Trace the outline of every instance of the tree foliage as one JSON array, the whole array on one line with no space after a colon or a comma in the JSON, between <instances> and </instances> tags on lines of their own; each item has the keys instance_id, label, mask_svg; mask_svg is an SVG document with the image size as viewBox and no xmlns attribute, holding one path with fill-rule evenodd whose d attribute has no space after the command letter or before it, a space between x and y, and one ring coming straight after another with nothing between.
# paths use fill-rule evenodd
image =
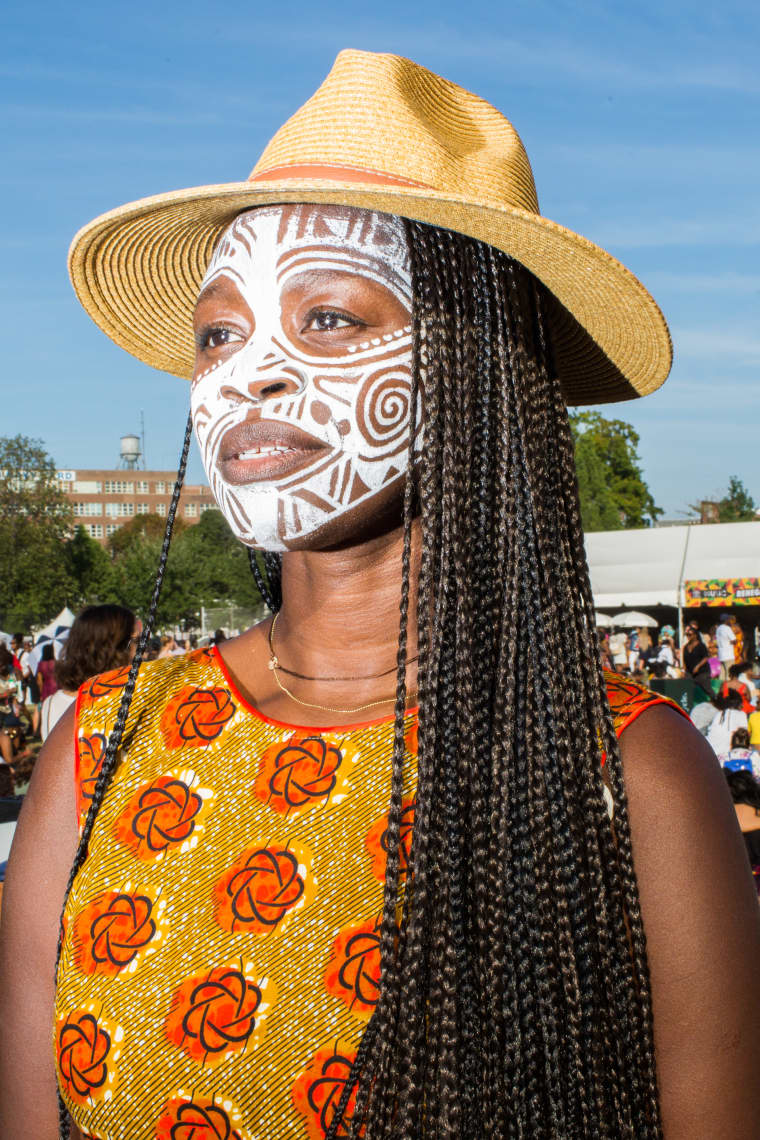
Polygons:
<instances>
[{"instance_id":1,"label":"tree foliage","mask_svg":"<svg viewBox=\"0 0 760 1140\"><path fill-rule=\"evenodd\" d=\"M152 595L166 520L158 515L138 515L112 534L105 548L91 538L83 526L75 526L71 503L58 484L55 465L40 440L19 436L0 439L0 627L10 632L44 625L67 604L75 612L87 603L118 602L145 616ZM157 618L159 625L196 624L201 606L228 605L252 610L261 603L249 566L247 550L237 541L219 510L206 511L194 527L177 518L165 573Z\"/></svg>"},{"instance_id":2,"label":"tree foliage","mask_svg":"<svg viewBox=\"0 0 760 1140\"><path fill-rule=\"evenodd\" d=\"M0 437L0 621L5 629L24 629L34 623L43 623L61 609L70 594L72 583L66 559L62 555L63 546L71 536L73 519L71 504L58 484L55 464L38 439L18 435L14 437Z\"/></svg>"},{"instance_id":3,"label":"tree foliage","mask_svg":"<svg viewBox=\"0 0 760 1140\"><path fill-rule=\"evenodd\" d=\"M718 521L722 523L754 521L756 517L756 503L741 480L737 476L731 475L726 493L717 502ZM701 504L692 504L691 508L697 515L701 514ZM705 501L715 502L714 498Z\"/></svg>"},{"instance_id":4,"label":"tree foliage","mask_svg":"<svg viewBox=\"0 0 760 1140\"><path fill-rule=\"evenodd\" d=\"M575 443L575 453L580 499L582 523L585 531L637 528L650 526L662 512L656 505L643 476L638 450L640 436L631 425L621 420L608 420L595 410L570 413L570 421Z\"/></svg>"}]
</instances>

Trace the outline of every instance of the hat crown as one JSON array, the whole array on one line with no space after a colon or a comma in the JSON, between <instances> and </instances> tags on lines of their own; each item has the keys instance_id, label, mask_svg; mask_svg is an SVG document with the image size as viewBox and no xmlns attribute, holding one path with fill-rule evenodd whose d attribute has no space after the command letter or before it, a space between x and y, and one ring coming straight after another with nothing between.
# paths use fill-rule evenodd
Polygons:
<instances>
[{"instance_id":1,"label":"hat crown","mask_svg":"<svg viewBox=\"0 0 760 1140\"><path fill-rule=\"evenodd\" d=\"M538 203L531 166L521 140L511 123L488 102L405 58L393 55L347 50L341 51L320 89L276 132L249 176L254 183L265 178L303 175L309 167L312 177L327 178L345 179L348 170L352 181L382 181L434 189L443 193L485 200L538 213Z\"/></svg>"}]
</instances>

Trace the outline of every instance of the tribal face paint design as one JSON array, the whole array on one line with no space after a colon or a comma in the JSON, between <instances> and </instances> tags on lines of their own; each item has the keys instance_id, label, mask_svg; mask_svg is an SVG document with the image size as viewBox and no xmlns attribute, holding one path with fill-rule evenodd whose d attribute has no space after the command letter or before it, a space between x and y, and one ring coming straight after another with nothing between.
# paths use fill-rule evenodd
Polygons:
<instances>
[{"instance_id":1,"label":"tribal face paint design","mask_svg":"<svg viewBox=\"0 0 760 1140\"><path fill-rule=\"evenodd\" d=\"M236 336L241 346L195 376L191 400L195 429L209 483L218 504L237 536L247 545L282 552L370 498L404 474L408 464L411 375L411 277L409 251L403 221L393 216L355 208L298 205L257 209L236 219L223 236L204 279L201 294L223 277L234 284L253 318L250 337ZM403 324L376 336L312 353L283 328L283 296L289 285L316 271L313 281L326 271L360 275L391 293ZM422 443L421 409L418 403L415 454Z\"/></svg>"}]
</instances>

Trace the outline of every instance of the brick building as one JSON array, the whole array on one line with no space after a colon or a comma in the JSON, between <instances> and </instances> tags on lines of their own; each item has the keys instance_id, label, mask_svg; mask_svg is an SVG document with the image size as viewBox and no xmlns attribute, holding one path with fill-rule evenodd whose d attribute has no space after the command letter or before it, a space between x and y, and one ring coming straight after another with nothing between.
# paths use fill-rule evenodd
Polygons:
<instances>
[{"instance_id":1,"label":"brick building","mask_svg":"<svg viewBox=\"0 0 760 1140\"><path fill-rule=\"evenodd\" d=\"M176 476L174 471L150 471L134 469L76 469L59 469L57 473L59 485L72 501L76 523L81 524L93 538L103 544L112 533L136 515L153 513L166 517ZM189 524L197 523L203 511L217 507L208 486L184 484L177 516Z\"/></svg>"}]
</instances>

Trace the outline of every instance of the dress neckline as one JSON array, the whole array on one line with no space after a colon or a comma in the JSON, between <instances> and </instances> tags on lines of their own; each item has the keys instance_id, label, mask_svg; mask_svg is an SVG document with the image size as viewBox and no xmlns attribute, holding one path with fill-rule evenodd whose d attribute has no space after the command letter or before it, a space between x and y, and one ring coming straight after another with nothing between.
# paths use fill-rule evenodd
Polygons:
<instances>
[{"instance_id":1,"label":"dress neckline","mask_svg":"<svg viewBox=\"0 0 760 1140\"><path fill-rule=\"evenodd\" d=\"M262 722L287 730L315 734L327 732L348 733L389 724L395 722L395 714L391 713L379 718L357 723L330 725L305 725L277 720L265 714L249 701L240 690L233 679L217 645L211 646L211 655L217 668L222 674L228 687L235 698L249 713ZM418 705L406 710L405 717L416 716L418 711Z\"/></svg>"}]
</instances>

